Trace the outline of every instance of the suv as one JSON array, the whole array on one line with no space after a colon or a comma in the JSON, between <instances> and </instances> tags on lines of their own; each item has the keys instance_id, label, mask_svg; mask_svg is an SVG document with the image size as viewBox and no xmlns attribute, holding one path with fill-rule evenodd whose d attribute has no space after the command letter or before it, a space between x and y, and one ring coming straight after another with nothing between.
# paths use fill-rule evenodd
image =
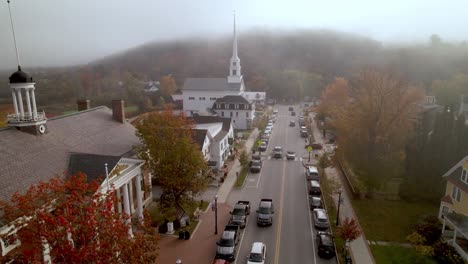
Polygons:
<instances>
[{"instance_id":1,"label":"suv","mask_svg":"<svg viewBox=\"0 0 468 264\"><path fill-rule=\"evenodd\" d=\"M312 215L313 213L313 218L314 226L318 229L328 229L329 225L329 220L326 211L323 209L314 209Z\"/></svg>"},{"instance_id":2,"label":"suv","mask_svg":"<svg viewBox=\"0 0 468 264\"><path fill-rule=\"evenodd\" d=\"M311 210L318 208L322 208L322 202L320 197L313 196L309 195L309 206Z\"/></svg>"},{"instance_id":3,"label":"suv","mask_svg":"<svg viewBox=\"0 0 468 264\"><path fill-rule=\"evenodd\" d=\"M273 219L274 209L272 199L261 199L259 206L256 212L257 212L257 225L262 226L268 225L272 225Z\"/></svg>"},{"instance_id":4,"label":"suv","mask_svg":"<svg viewBox=\"0 0 468 264\"><path fill-rule=\"evenodd\" d=\"M289 106L289 110L288 108L289 111L294 111L294 107L293 106Z\"/></svg>"},{"instance_id":5,"label":"suv","mask_svg":"<svg viewBox=\"0 0 468 264\"><path fill-rule=\"evenodd\" d=\"M247 264L263 264L265 263L266 255L266 246L264 243L260 242L254 242L252 245L251 251L248 257Z\"/></svg>"},{"instance_id":6,"label":"suv","mask_svg":"<svg viewBox=\"0 0 468 264\"><path fill-rule=\"evenodd\" d=\"M267 144L264 142L263 141L259 147L258 146L258 151L263 152L267 150Z\"/></svg>"},{"instance_id":7,"label":"suv","mask_svg":"<svg viewBox=\"0 0 468 264\"><path fill-rule=\"evenodd\" d=\"M289 124L290 127L295 127L295 121L293 120L291 120Z\"/></svg>"},{"instance_id":8,"label":"suv","mask_svg":"<svg viewBox=\"0 0 468 264\"><path fill-rule=\"evenodd\" d=\"M262 166L262 162L259 160L252 160L250 166L250 171L253 173L259 173L261 170Z\"/></svg>"},{"instance_id":9,"label":"suv","mask_svg":"<svg viewBox=\"0 0 468 264\"><path fill-rule=\"evenodd\" d=\"M291 116L296 116L296 112L292 111L291 114Z\"/></svg>"},{"instance_id":10,"label":"suv","mask_svg":"<svg viewBox=\"0 0 468 264\"><path fill-rule=\"evenodd\" d=\"M273 158L282 158L282 147L280 146L275 146L273 150Z\"/></svg>"},{"instance_id":11,"label":"suv","mask_svg":"<svg viewBox=\"0 0 468 264\"><path fill-rule=\"evenodd\" d=\"M307 180L319 180L319 176L318 169L314 166L307 166L305 171L305 175Z\"/></svg>"},{"instance_id":12,"label":"suv","mask_svg":"<svg viewBox=\"0 0 468 264\"><path fill-rule=\"evenodd\" d=\"M319 257L329 259L335 256L335 249L333 241L333 235L328 232L323 232L319 231L317 234L317 241L318 253Z\"/></svg>"},{"instance_id":13,"label":"suv","mask_svg":"<svg viewBox=\"0 0 468 264\"><path fill-rule=\"evenodd\" d=\"M296 155L294 151L287 151L286 156L287 160L295 160Z\"/></svg>"}]
</instances>

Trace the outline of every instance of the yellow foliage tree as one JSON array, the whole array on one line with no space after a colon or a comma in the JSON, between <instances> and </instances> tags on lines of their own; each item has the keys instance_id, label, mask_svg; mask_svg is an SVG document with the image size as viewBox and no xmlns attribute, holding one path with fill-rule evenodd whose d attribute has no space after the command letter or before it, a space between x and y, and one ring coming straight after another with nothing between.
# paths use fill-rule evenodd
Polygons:
<instances>
[{"instance_id":1,"label":"yellow foliage tree","mask_svg":"<svg viewBox=\"0 0 468 264\"><path fill-rule=\"evenodd\" d=\"M172 95L176 92L177 88L176 83L174 79L171 75L167 75L167 76L162 77L160 81L161 89L161 94L164 96L168 96Z\"/></svg>"}]
</instances>

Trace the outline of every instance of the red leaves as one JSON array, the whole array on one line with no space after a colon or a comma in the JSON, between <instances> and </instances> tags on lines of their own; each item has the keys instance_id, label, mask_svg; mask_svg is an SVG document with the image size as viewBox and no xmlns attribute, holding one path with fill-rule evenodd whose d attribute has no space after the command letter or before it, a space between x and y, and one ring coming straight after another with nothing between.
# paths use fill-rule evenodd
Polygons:
<instances>
[{"instance_id":1,"label":"red leaves","mask_svg":"<svg viewBox=\"0 0 468 264\"><path fill-rule=\"evenodd\" d=\"M346 241L347 240L351 241L356 239L357 238L361 235L361 231L358 225L358 224L354 218L351 218L351 219L347 217L341 224L337 229L337 232L340 237Z\"/></svg>"},{"instance_id":2,"label":"red leaves","mask_svg":"<svg viewBox=\"0 0 468 264\"><path fill-rule=\"evenodd\" d=\"M35 186L31 186L25 194L16 193L10 203L0 202L0 207L4 212L4 217L18 229L17 235L21 242L20 246L6 257L10 259L14 258L26 262L34 262L42 259L43 237L50 247L50 253L55 263L131 263L131 253L116 255L116 252L137 252L141 255L142 263L154 262L154 256L157 252L143 252L136 250L133 240L128 236L128 225L123 221L128 218L119 214L114 206L116 201L114 192L109 192L107 196L98 191L100 185L96 182L88 183L85 174L77 174L65 181L57 177L47 182L42 182ZM144 234L139 234L135 236L144 243L156 244L157 236ZM25 216L29 216L25 225L15 220ZM4 258L0 262L8 260ZM139 238L143 236L148 238Z\"/></svg>"}]
</instances>

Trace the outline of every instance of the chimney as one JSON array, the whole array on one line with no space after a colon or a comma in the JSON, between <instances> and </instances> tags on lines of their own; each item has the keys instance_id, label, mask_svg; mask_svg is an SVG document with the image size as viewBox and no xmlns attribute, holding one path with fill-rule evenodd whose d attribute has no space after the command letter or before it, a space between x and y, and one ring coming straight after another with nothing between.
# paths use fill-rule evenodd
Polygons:
<instances>
[{"instance_id":1,"label":"chimney","mask_svg":"<svg viewBox=\"0 0 468 264\"><path fill-rule=\"evenodd\" d=\"M125 121L124 101L125 100L120 99L116 100L112 100L112 107L113 119L121 123L124 123Z\"/></svg>"},{"instance_id":2,"label":"chimney","mask_svg":"<svg viewBox=\"0 0 468 264\"><path fill-rule=\"evenodd\" d=\"M90 105L90 100L86 100L82 99L84 100L79 100L77 101L78 111L80 111L87 110L91 108Z\"/></svg>"}]
</instances>

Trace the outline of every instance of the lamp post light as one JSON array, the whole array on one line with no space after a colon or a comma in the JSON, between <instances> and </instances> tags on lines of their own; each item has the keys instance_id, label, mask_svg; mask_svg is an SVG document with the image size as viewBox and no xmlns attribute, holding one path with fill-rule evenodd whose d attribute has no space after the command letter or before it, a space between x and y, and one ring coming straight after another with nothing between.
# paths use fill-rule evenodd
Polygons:
<instances>
[{"instance_id":1,"label":"lamp post light","mask_svg":"<svg viewBox=\"0 0 468 264\"><path fill-rule=\"evenodd\" d=\"M338 191L339 195L338 202L337 214L336 221L336 226L340 225L339 224L339 216L340 210L341 200L341 196L343 189L340 187Z\"/></svg>"},{"instance_id":2,"label":"lamp post light","mask_svg":"<svg viewBox=\"0 0 468 264\"><path fill-rule=\"evenodd\" d=\"M212 209L215 213L215 233L217 236L218 232L217 217L217 203L218 195L215 195L214 200L214 204L212 208Z\"/></svg>"},{"instance_id":3,"label":"lamp post light","mask_svg":"<svg viewBox=\"0 0 468 264\"><path fill-rule=\"evenodd\" d=\"M177 259L176 262L176 264L182 264L182 261L179 259Z\"/></svg>"}]
</instances>

